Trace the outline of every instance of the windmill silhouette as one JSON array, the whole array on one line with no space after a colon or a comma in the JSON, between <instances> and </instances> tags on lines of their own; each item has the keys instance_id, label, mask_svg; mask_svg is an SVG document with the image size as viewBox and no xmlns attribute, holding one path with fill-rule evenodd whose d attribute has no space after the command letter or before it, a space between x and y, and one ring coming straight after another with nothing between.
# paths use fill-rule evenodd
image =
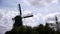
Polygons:
<instances>
[{"instance_id":1,"label":"windmill silhouette","mask_svg":"<svg viewBox=\"0 0 60 34\"><path fill-rule=\"evenodd\" d=\"M22 19L24 18L33 17L33 15L30 15L22 17L21 7L20 4L18 4L19 8L20 15L18 15L12 19L16 21L15 22L13 25L14 27L17 26L23 26Z\"/></svg>"},{"instance_id":2,"label":"windmill silhouette","mask_svg":"<svg viewBox=\"0 0 60 34\"><path fill-rule=\"evenodd\" d=\"M58 18L59 17L55 16L55 20L57 28L56 26L57 30L57 32L60 32L59 29L60 31L59 26Z\"/></svg>"}]
</instances>

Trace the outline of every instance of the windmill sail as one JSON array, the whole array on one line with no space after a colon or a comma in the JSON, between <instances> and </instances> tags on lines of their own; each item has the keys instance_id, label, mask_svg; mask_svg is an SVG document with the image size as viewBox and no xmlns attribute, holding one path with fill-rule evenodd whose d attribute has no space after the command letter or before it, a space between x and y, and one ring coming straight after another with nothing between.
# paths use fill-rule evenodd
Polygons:
<instances>
[{"instance_id":1,"label":"windmill sail","mask_svg":"<svg viewBox=\"0 0 60 34\"><path fill-rule=\"evenodd\" d=\"M55 18L56 24L58 24L58 19L56 15Z\"/></svg>"},{"instance_id":2,"label":"windmill sail","mask_svg":"<svg viewBox=\"0 0 60 34\"><path fill-rule=\"evenodd\" d=\"M26 18L33 17L33 15L29 15L27 16L23 16L23 18Z\"/></svg>"},{"instance_id":3,"label":"windmill sail","mask_svg":"<svg viewBox=\"0 0 60 34\"><path fill-rule=\"evenodd\" d=\"M22 15L21 8L20 4L19 3L19 7L20 17Z\"/></svg>"}]
</instances>

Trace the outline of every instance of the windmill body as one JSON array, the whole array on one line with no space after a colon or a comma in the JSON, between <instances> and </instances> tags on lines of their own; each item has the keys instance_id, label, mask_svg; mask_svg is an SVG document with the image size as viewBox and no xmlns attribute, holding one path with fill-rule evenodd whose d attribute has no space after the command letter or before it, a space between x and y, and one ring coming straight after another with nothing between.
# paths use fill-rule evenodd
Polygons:
<instances>
[{"instance_id":1,"label":"windmill body","mask_svg":"<svg viewBox=\"0 0 60 34\"><path fill-rule=\"evenodd\" d=\"M19 16L17 16L13 19L15 19L15 22L13 26L15 27L16 26L22 26L22 17L18 15Z\"/></svg>"}]
</instances>

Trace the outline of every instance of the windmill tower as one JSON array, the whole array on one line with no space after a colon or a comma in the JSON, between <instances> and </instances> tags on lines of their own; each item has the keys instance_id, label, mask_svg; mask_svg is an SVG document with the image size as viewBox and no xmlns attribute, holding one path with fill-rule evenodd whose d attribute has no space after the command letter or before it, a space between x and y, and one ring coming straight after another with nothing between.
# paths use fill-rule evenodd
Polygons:
<instances>
[{"instance_id":1,"label":"windmill tower","mask_svg":"<svg viewBox=\"0 0 60 34\"><path fill-rule=\"evenodd\" d=\"M21 7L20 4L18 4L19 8L20 15L18 15L12 19L15 20L15 24L14 22L13 27L18 26L23 26L22 18L23 19L24 18L33 17L33 15L30 15L22 17Z\"/></svg>"}]
</instances>

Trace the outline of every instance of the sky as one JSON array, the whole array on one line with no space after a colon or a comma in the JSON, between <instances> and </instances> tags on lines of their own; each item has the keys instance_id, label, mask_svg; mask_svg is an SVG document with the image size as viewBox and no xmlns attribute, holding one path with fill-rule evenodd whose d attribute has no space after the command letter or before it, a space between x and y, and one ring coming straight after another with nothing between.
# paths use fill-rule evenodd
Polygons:
<instances>
[{"instance_id":1,"label":"sky","mask_svg":"<svg viewBox=\"0 0 60 34\"><path fill-rule=\"evenodd\" d=\"M59 19L60 15L60 0L0 0L0 32L1 30L0 34L4 34L4 32L11 30L14 23L12 20L12 18L13 18L17 15L19 15L18 4L20 3L21 6L22 16L26 16L28 14L33 14L35 16L28 18L24 18L22 19L23 23L23 25L32 26L32 27L36 26L40 24L45 24L47 21L52 22L53 21L54 23L54 17L56 14ZM51 19L50 20L50 18L51 18ZM53 19L52 20L52 18L53 18ZM60 22L60 19L59 20ZM7 27L7 25L8 25L8 26Z\"/></svg>"}]
</instances>

